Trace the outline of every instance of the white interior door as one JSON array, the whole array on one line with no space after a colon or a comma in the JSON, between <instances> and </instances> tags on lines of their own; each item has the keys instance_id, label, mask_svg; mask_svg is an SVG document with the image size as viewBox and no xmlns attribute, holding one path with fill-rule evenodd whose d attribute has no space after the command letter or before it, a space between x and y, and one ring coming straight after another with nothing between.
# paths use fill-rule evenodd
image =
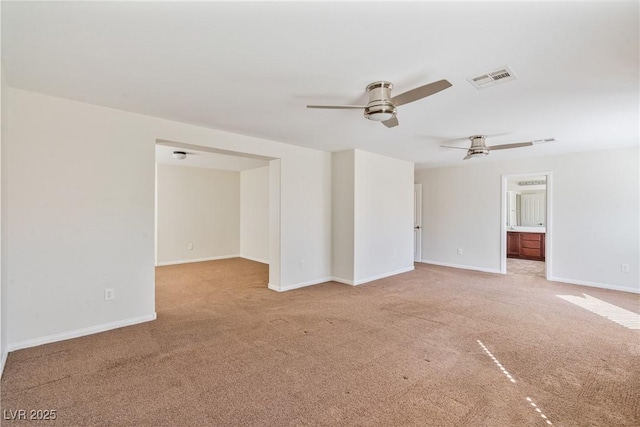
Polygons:
<instances>
[{"instance_id":1,"label":"white interior door","mask_svg":"<svg viewBox=\"0 0 640 427\"><path fill-rule=\"evenodd\" d=\"M414 262L421 262L421 253L422 231L422 184L414 184Z\"/></svg>"},{"instance_id":2,"label":"white interior door","mask_svg":"<svg viewBox=\"0 0 640 427\"><path fill-rule=\"evenodd\" d=\"M546 197L544 193L537 193L533 194L521 194L521 226L542 226L546 225L545 215L546 211L545 201Z\"/></svg>"}]
</instances>

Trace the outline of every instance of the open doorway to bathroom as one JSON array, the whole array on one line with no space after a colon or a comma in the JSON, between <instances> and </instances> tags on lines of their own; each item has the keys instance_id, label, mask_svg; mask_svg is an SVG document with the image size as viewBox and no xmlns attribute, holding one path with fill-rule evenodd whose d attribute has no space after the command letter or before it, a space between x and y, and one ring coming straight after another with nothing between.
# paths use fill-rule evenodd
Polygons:
<instances>
[{"instance_id":1,"label":"open doorway to bathroom","mask_svg":"<svg viewBox=\"0 0 640 427\"><path fill-rule=\"evenodd\" d=\"M551 219L550 196L551 173L546 173L504 175L502 185L502 246L501 273L507 274L525 275L546 278L550 275L549 263L551 250L550 239Z\"/></svg>"}]
</instances>

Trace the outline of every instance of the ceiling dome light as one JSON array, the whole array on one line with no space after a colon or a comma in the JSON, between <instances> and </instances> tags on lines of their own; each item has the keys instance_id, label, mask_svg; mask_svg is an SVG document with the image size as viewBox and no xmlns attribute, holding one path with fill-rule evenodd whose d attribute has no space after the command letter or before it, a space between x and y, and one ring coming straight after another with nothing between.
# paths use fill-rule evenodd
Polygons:
<instances>
[{"instance_id":1,"label":"ceiling dome light","mask_svg":"<svg viewBox=\"0 0 640 427\"><path fill-rule=\"evenodd\" d=\"M182 160L186 158L186 152L180 151L174 151L173 154L173 156L175 159Z\"/></svg>"}]
</instances>

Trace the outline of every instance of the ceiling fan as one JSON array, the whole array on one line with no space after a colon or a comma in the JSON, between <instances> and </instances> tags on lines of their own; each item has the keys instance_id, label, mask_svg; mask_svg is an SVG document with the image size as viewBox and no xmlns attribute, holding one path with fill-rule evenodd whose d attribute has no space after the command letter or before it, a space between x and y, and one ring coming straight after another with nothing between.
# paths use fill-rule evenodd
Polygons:
<instances>
[{"instance_id":1,"label":"ceiling fan","mask_svg":"<svg viewBox=\"0 0 640 427\"><path fill-rule=\"evenodd\" d=\"M380 81L374 82L366 86L366 90L369 95L369 102L365 105L307 105L307 108L336 109L364 109L364 115L367 119L381 122L387 127L396 127L399 123L397 117L397 107L430 96L447 88L453 85L446 80L440 80L413 89L393 97L391 97L391 91L394 85L387 81Z\"/></svg>"},{"instance_id":2,"label":"ceiling fan","mask_svg":"<svg viewBox=\"0 0 640 427\"><path fill-rule=\"evenodd\" d=\"M534 143L551 142L556 141L553 138L531 141L507 144L491 146L487 146L485 142L486 135L474 135L469 137L471 141L471 146L468 148L443 145L441 147L467 150L467 154L463 160L476 157L482 157L488 155L490 151L523 147L533 145Z\"/></svg>"}]
</instances>

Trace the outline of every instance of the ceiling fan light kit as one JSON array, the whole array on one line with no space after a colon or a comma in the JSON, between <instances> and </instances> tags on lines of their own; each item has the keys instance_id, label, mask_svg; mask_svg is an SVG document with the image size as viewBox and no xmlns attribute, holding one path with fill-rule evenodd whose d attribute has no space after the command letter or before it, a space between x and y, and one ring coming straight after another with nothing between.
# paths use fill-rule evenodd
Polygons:
<instances>
[{"instance_id":1,"label":"ceiling fan light kit","mask_svg":"<svg viewBox=\"0 0 640 427\"><path fill-rule=\"evenodd\" d=\"M487 149L470 149L466 157L467 158L485 157L489 154L489 150Z\"/></svg>"},{"instance_id":2,"label":"ceiling fan light kit","mask_svg":"<svg viewBox=\"0 0 640 427\"><path fill-rule=\"evenodd\" d=\"M393 104L389 103L382 103L366 107L364 113L365 118L375 121L379 121L383 122L391 119L395 117L397 113L397 109Z\"/></svg>"}]
</instances>

